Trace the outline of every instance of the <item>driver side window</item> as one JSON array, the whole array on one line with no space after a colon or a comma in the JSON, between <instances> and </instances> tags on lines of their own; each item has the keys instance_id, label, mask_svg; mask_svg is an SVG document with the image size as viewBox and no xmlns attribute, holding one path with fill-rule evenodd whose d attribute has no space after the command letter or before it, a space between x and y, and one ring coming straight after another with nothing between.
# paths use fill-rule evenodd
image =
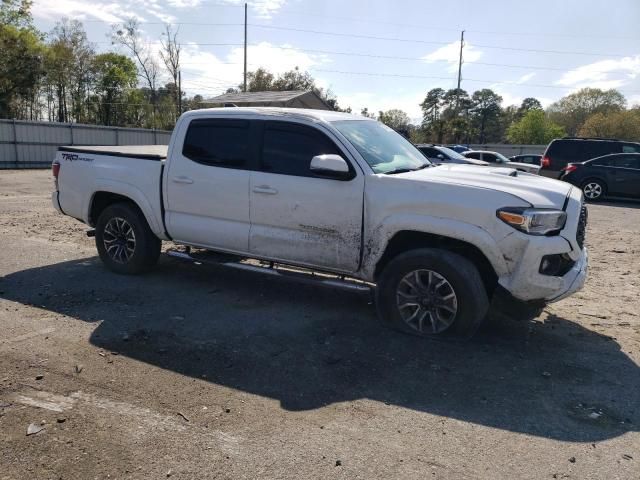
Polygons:
<instances>
[{"instance_id":1,"label":"driver side window","mask_svg":"<svg viewBox=\"0 0 640 480\"><path fill-rule=\"evenodd\" d=\"M311 177L317 176L310 170L310 163L314 156L326 154L342 154L332 141L320 132L310 127L283 122L268 122L265 126L263 139L262 160L262 170L267 173Z\"/></svg>"}]
</instances>

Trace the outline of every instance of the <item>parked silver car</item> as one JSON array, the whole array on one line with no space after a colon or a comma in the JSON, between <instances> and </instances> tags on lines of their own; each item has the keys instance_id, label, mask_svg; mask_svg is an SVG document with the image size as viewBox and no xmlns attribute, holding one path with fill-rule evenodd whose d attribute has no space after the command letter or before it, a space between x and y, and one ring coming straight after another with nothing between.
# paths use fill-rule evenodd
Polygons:
<instances>
[{"instance_id":1,"label":"parked silver car","mask_svg":"<svg viewBox=\"0 0 640 480\"><path fill-rule=\"evenodd\" d=\"M541 167L537 165L510 161L507 157L497 152L491 151L485 151L475 150L462 153L467 158L479 160L511 168L528 173L534 174L538 174Z\"/></svg>"}]
</instances>

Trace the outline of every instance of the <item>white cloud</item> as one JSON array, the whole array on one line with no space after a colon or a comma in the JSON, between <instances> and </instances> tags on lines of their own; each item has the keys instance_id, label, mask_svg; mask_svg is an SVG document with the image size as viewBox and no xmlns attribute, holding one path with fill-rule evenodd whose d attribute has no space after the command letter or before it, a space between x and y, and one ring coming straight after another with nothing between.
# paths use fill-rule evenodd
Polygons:
<instances>
[{"instance_id":1,"label":"white cloud","mask_svg":"<svg viewBox=\"0 0 640 480\"><path fill-rule=\"evenodd\" d=\"M270 18L279 10L284 6L287 0L255 0L253 1L248 1L249 8L255 12L261 18ZM226 0L225 3L233 5L243 5L246 0ZM184 0L176 0L179 1L186 1Z\"/></svg>"},{"instance_id":2,"label":"white cloud","mask_svg":"<svg viewBox=\"0 0 640 480\"><path fill-rule=\"evenodd\" d=\"M63 17L67 17L80 20L89 19L95 19L107 22L116 23L121 22L126 18L131 16L130 10L115 2L106 3L98 2L90 2L78 0L39 0L33 4L32 9L33 17L56 21Z\"/></svg>"},{"instance_id":3,"label":"white cloud","mask_svg":"<svg viewBox=\"0 0 640 480\"><path fill-rule=\"evenodd\" d=\"M339 94L338 99L340 106L344 108L348 107L352 108L353 113L360 114L361 110L366 107L369 111L377 116L379 111L385 111L391 109L400 109L406 112L410 117L412 122L416 124L421 122L422 114L419 104L424 100L425 93L412 93L384 95L375 94L370 92L357 92L350 94Z\"/></svg>"},{"instance_id":4,"label":"white cloud","mask_svg":"<svg viewBox=\"0 0 640 480\"><path fill-rule=\"evenodd\" d=\"M235 87L242 82L243 74L243 47L234 48L224 57L219 57L209 52L203 51L196 43L186 43L180 56L183 67L183 90L191 93L199 93L206 97L211 97L221 93L229 87ZM301 71L310 70L313 66L328 62L327 56L321 55L312 55L299 51L290 45L284 44L279 47L266 42L248 46L248 70L256 70L260 65L276 75L298 67ZM321 87L325 82L318 82Z\"/></svg>"},{"instance_id":5,"label":"white cloud","mask_svg":"<svg viewBox=\"0 0 640 480\"><path fill-rule=\"evenodd\" d=\"M558 85L569 87L573 90L577 90L581 88L588 87L605 89L618 88L628 84L638 77L640 73L640 55L614 59L604 60L581 66L564 73L560 79L555 82Z\"/></svg>"},{"instance_id":6,"label":"white cloud","mask_svg":"<svg viewBox=\"0 0 640 480\"><path fill-rule=\"evenodd\" d=\"M448 70L454 72L458 69L460 42L454 42L439 48L421 58L428 63L433 63L439 61L446 61L449 65ZM478 50L470 43L465 43L463 51L463 62L473 62L478 60L482 57L483 53L482 51Z\"/></svg>"},{"instance_id":7,"label":"white cloud","mask_svg":"<svg viewBox=\"0 0 640 480\"><path fill-rule=\"evenodd\" d=\"M517 84L521 84L525 83L537 75L536 74L535 72L531 72L522 76L514 82Z\"/></svg>"},{"instance_id":8,"label":"white cloud","mask_svg":"<svg viewBox=\"0 0 640 480\"><path fill-rule=\"evenodd\" d=\"M640 94L635 94L637 95L633 95L628 98L628 102L631 107L640 107Z\"/></svg>"}]
</instances>

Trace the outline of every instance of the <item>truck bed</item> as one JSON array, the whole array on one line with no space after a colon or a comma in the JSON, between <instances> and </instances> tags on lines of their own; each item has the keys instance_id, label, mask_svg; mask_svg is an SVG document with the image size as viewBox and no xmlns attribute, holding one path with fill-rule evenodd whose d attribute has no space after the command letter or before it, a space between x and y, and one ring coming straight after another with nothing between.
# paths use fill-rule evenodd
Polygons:
<instances>
[{"instance_id":1,"label":"truck bed","mask_svg":"<svg viewBox=\"0 0 640 480\"><path fill-rule=\"evenodd\" d=\"M92 154L98 154L121 157L125 157L159 161L166 159L168 146L166 145L125 145L121 146L60 146L57 151Z\"/></svg>"}]
</instances>

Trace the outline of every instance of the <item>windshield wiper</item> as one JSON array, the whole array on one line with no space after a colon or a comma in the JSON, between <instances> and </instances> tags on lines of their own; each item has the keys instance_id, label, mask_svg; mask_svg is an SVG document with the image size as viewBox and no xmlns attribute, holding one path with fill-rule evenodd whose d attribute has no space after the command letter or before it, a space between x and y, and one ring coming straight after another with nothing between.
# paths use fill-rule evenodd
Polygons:
<instances>
[{"instance_id":1,"label":"windshield wiper","mask_svg":"<svg viewBox=\"0 0 640 480\"><path fill-rule=\"evenodd\" d=\"M402 168L391 170L383 173L390 175L391 174L397 174L410 172L414 171L421 170L428 167L437 166L435 165L430 163L426 163L416 168Z\"/></svg>"}]
</instances>

